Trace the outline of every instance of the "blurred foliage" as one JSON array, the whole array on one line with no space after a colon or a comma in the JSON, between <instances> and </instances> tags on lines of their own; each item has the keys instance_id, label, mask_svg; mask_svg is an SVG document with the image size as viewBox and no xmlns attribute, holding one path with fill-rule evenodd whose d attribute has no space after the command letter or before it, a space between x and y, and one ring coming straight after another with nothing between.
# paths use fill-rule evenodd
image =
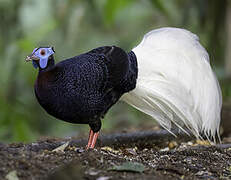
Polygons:
<instances>
[{"instance_id":1,"label":"blurred foliage","mask_svg":"<svg viewBox=\"0 0 231 180\"><path fill-rule=\"evenodd\" d=\"M226 33L225 28L225 20L227 1L223 0L219 1L215 0L194 0L196 1L182 0L165 1L157 0L76 0L22 0L18 1L6 0L0 0L0 63L1 61L0 73L0 141L29 141L34 140L41 136L73 136L83 132L86 134L87 125L72 125L55 119L48 115L38 104L34 96L33 89L33 85L37 75L36 71L30 63L25 63L24 58L36 47L44 45L48 45L55 46L57 61L80 54L96 47L106 45L116 45L122 47L128 51L138 43L146 32L159 27L170 26L186 28L199 35L202 43L210 53L213 65L220 79L225 77L224 68L224 61ZM103 122L103 127L104 131L111 131L123 127L122 129L129 127L147 126L153 124L153 120L123 103L119 103L110 110ZM231 95L231 88L224 84L223 92L226 98Z\"/></svg>"}]
</instances>

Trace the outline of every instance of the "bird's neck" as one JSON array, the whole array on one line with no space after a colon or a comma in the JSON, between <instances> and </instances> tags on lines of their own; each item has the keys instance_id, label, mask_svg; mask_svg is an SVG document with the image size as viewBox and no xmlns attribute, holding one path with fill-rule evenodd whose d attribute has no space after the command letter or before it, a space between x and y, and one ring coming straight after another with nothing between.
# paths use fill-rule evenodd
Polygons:
<instances>
[{"instance_id":1,"label":"bird's neck","mask_svg":"<svg viewBox=\"0 0 231 180\"><path fill-rule=\"evenodd\" d=\"M39 65L39 73L47 72L48 71L52 70L55 66L55 61L53 55L49 57L48 62L46 68L44 68L42 69Z\"/></svg>"},{"instance_id":2,"label":"bird's neck","mask_svg":"<svg viewBox=\"0 0 231 180\"><path fill-rule=\"evenodd\" d=\"M48 63L46 67L47 68L42 69L39 65L39 71L35 85L35 86L38 90L39 87L41 92L45 89L45 93L47 90L48 84L52 84L52 82L55 82L59 76L58 75L57 67L55 66L55 62L54 57L50 57L48 61Z\"/></svg>"}]
</instances>

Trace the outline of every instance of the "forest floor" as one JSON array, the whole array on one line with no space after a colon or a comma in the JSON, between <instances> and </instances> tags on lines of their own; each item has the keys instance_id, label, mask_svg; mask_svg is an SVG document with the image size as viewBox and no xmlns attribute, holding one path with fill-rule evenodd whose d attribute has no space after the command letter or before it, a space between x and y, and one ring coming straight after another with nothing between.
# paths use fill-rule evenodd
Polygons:
<instances>
[{"instance_id":1,"label":"forest floor","mask_svg":"<svg viewBox=\"0 0 231 180\"><path fill-rule=\"evenodd\" d=\"M231 147L229 138L224 139L224 143L214 146L208 145L206 141L202 141L190 140L192 141L176 140L164 141L164 143L149 144L143 145L125 146L99 146L92 150L85 150L85 146L78 147L67 140L61 139L47 138L34 143L26 144L21 143L7 144L0 144L0 179L15 180L32 180L43 179L56 180L93 179L102 180L125 179L140 179L144 180L149 179L172 179L231 179Z\"/></svg>"}]
</instances>

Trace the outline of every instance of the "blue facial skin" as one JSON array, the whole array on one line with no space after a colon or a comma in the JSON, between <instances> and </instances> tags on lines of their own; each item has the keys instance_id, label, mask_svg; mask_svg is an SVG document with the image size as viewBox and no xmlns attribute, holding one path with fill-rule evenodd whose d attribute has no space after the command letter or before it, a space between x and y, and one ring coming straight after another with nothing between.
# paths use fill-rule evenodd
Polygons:
<instances>
[{"instance_id":1,"label":"blue facial skin","mask_svg":"<svg viewBox=\"0 0 231 180\"><path fill-rule=\"evenodd\" d=\"M39 62L40 68L45 69L47 66L49 57L53 54L54 54L54 52L52 48L50 47L46 48L37 48L33 50L32 55L39 59ZM35 68L38 68L38 65L36 64L36 60L33 60L32 63Z\"/></svg>"}]
</instances>

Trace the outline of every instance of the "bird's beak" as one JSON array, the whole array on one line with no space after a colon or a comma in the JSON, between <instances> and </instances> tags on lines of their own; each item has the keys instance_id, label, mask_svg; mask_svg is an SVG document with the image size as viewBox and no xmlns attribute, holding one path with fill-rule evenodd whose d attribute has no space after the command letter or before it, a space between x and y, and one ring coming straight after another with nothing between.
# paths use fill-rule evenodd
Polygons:
<instances>
[{"instance_id":1,"label":"bird's beak","mask_svg":"<svg viewBox=\"0 0 231 180\"><path fill-rule=\"evenodd\" d=\"M33 54L30 55L25 58L26 62L28 62L32 60L39 60L39 58Z\"/></svg>"}]
</instances>

